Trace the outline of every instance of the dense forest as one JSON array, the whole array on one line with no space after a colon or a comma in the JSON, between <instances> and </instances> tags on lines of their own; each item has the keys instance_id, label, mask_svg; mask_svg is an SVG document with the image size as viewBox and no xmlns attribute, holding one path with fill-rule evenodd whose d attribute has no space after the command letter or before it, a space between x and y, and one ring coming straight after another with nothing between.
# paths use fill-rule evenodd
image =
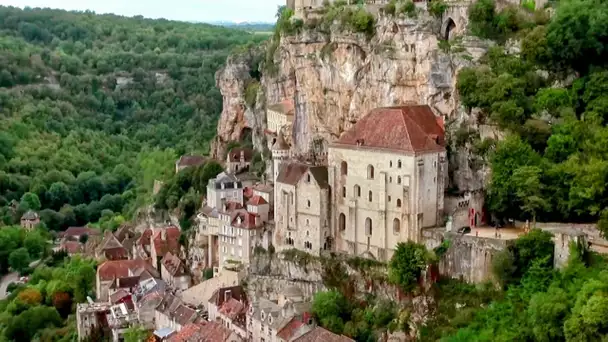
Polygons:
<instances>
[{"instance_id":1,"label":"dense forest","mask_svg":"<svg viewBox=\"0 0 608 342\"><path fill-rule=\"evenodd\" d=\"M53 230L99 221L103 228L115 228L147 200L154 179L162 179L172 174L175 160L183 153L205 154L213 137L221 108L221 95L215 85L214 73L233 50L261 43L265 36L208 25L94 14L90 12L81 13L47 9L20 9L0 6L0 220L6 225L15 224L27 209L38 210L46 226Z\"/></svg>"}]
</instances>

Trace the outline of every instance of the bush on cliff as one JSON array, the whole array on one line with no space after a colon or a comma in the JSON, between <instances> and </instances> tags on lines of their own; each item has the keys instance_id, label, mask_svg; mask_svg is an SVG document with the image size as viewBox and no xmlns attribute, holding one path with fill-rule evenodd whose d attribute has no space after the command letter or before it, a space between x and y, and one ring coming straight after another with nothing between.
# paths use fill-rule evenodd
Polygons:
<instances>
[{"instance_id":1,"label":"bush on cliff","mask_svg":"<svg viewBox=\"0 0 608 342\"><path fill-rule=\"evenodd\" d=\"M418 244L410 241L405 243L399 243L389 263L388 274L389 281L394 284L399 285L404 291L409 292L413 291L416 287L422 271L424 270L430 257L430 256L424 245Z\"/></svg>"}]
</instances>

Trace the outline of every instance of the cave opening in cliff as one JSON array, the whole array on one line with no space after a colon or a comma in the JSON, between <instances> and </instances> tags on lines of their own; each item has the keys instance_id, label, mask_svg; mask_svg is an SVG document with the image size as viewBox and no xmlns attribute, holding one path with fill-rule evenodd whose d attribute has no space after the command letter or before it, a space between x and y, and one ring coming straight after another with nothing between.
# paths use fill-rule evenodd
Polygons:
<instances>
[{"instance_id":1,"label":"cave opening in cliff","mask_svg":"<svg viewBox=\"0 0 608 342\"><path fill-rule=\"evenodd\" d=\"M244 127L241 131L239 137L239 141L247 146L252 146L253 144L253 136L252 129L248 127Z\"/></svg>"},{"instance_id":2,"label":"cave opening in cliff","mask_svg":"<svg viewBox=\"0 0 608 342\"><path fill-rule=\"evenodd\" d=\"M445 40L449 40L454 37L453 36L454 32L456 28L456 24L452 18L448 18L444 23L443 27L444 27L443 33L443 37Z\"/></svg>"}]
</instances>

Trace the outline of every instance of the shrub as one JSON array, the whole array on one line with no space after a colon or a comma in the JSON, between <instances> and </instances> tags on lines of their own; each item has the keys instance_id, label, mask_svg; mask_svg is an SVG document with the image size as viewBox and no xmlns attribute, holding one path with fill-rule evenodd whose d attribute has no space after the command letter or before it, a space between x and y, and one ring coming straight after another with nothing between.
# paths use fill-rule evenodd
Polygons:
<instances>
[{"instance_id":1,"label":"shrub","mask_svg":"<svg viewBox=\"0 0 608 342\"><path fill-rule=\"evenodd\" d=\"M443 0L430 1L428 10L430 14L437 18L441 18L445 12L447 10L448 6Z\"/></svg>"},{"instance_id":2,"label":"shrub","mask_svg":"<svg viewBox=\"0 0 608 342\"><path fill-rule=\"evenodd\" d=\"M417 10L415 4L411 1L407 1L401 5L398 12L399 14L403 14L407 16L407 17L414 18L417 16Z\"/></svg>"},{"instance_id":3,"label":"shrub","mask_svg":"<svg viewBox=\"0 0 608 342\"><path fill-rule=\"evenodd\" d=\"M245 90L245 102L248 108L254 108L256 104L258 91L260 87L260 83L256 80L251 80L248 84Z\"/></svg>"}]
</instances>

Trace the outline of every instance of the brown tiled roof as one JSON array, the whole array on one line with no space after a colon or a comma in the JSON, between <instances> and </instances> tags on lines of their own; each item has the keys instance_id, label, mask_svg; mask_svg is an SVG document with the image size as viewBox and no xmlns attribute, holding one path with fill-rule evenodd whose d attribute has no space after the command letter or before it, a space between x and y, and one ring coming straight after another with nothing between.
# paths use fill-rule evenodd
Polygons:
<instances>
[{"instance_id":1,"label":"brown tiled roof","mask_svg":"<svg viewBox=\"0 0 608 342\"><path fill-rule=\"evenodd\" d=\"M394 150L410 153L432 152L445 150L444 146L444 132L438 122L437 118L428 105L404 106L373 109L369 114L357 121L353 128L343 134L335 144Z\"/></svg>"},{"instance_id":2,"label":"brown tiled roof","mask_svg":"<svg viewBox=\"0 0 608 342\"><path fill-rule=\"evenodd\" d=\"M255 184L253 187L254 190L257 191L269 193L272 193L274 189L273 188L271 185L267 184L259 183L261 184Z\"/></svg>"},{"instance_id":3,"label":"brown tiled roof","mask_svg":"<svg viewBox=\"0 0 608 342\"><path fill-rule=\"evenodd\" d=\"M227 317L232 320L236 318L241 315L245 315L247 308L244 303L233 298L230 298L229 300L223 303L219 310L219 312Z\"/></svg>"},{"instance_id":4,"label":"brown tiled roof","mask_svg":"<svg viewBox=\"0 0 608 342\"><path fill-rule=\"evenodd\" d=\"M31 210L28 210L27 212L22 215L21 220L35 220L39 219L39 215L35 212Z\"/></svg>"},{"instance_id":5,"label":"brown tiled roof","mask_svg":"<svg viewBox=\"0 0 608 342\"><path fill-rule=\"evenodd\" d=\"M281 338L283 340L287 341L291 340L299 329L303 326L305 325L301 320L296 317L293 317L284 327L277 332L277 337Z\"/></svg>"},{"instance_id":6,"label":"brown tiled roof","mask_svg":"<svg viewBox=\"0 0 608 342\"><path fill-rule=\"evenodd\" d=\"M325 188L328 187L328 172L326 167L322 166L312 166L304 164L298 163L288 163L282 165L277 178L277 182L283 183L285 184L296 185L304 175L308 172L312 175L321 188Z\"/></svg>"},{"instance_id":7,"label":"brown tiled roof","mask_svg":"<svg viewBox=\"0 0 608 342\"><path fill-rule=\"evenodd\" d=\"M182 304L177 307L177 308L173 314L173 317L177 323L183 326L194 321L194 320L197 316L197 312L193 309L188 307L183 304Z\"/></svg>"},{"instance_id":8,"label":"brown tiled roof","mask_svg":"<svg viewBox=\"0 0 608 342\"><path fill-rule=\"evenodd\" d=\"M349 338L343 335L338 335L331 332L321 327L317 327L292 341L297 342L354 342L355 340Z\"/></svg>"},{"instance_id":9,"label":"brown tiled roof","mask_svg":"<svg viewBox=\"0 0 608 342\"><path fill-rule=\"evenodd\" d=\"M138 268L144 268L153 274L157 274L156 270L147 261L140 259L136 259L134 260L119 260L107 261L98 267L97 272L99 276L100 280L104 281L111 280L118 278L124 278L129 276L129 271L134 270Z\"/></svg>"},{"instance_id":10,"label":"brown tiled roof","mask_svg":"<svg viewBox=\"0 0 608 342\"><path fill-rule=\"evenodd\" d=\"M61 244L61 249L65 250L68 254L73 254L82 252L83 248L83 246L77 241L66 241Z\"/></svg>"},{"instance_id":11,"label":"brown tiled roof","mask_svg":"<svg viewBox=\"0 0 608 342\"><path fill-rule=\"evenodd\" d=\"M124 240L130 236L134 236L135 234L132 229L133 228L130 224L124 223L126 224L122 224L116 232L114 232L115 237L117 238L119 242L123 243Z\"/></svg>"},{"instance_id":12,"label":"brown tiled roof","mask_svg":"<svg viewBox=\"0 0 608 342\"><path fill-rule=\"evenodd\" d=\"M184 155L180 157L180 158L177 162L178 167L179 166L195 166L203 164L206 160L206 158L202 156L190 155Z\"/></svg>"},{"instance_id":13,"label":"brown tiled roof","mask_svg":"<svg viewBox=\"0 0 608 342\"><path fill-rule=\"evenodd\" d=\"M248 203L249 205L253 205L255 206L267 204L269 203L261 196L257 195L252 197L251 198Z\"/></svg>"},{"instance_id":14,"label":"brown tiled roof","mask_svg":"<svg viewBox=\"0 0 608 342\"><path fill-rule=\"evenodd\" d=\"M221 324L214 322L201 321L199 322L189 324L181 328L180 332L170 337L167 341L170 342L227 342L228 338L232 335L232 332Z\"/></svg>"},{"instance_id":15,"label":"brown tiled roof","mask_svg":"<svg viewBox=\"0 0 608 342\"><path fill-rule=\"evenodd\" d=\"M152 229L150 228L146 228L148 229L145 229L138 241L138 244L142 246L149 246L151 241L150 239L153 233Z\"/></svg>"},{"instance_id":16,"label":"brown tiled roof","mask_svg":"<svg viewBox=\"0 0 608 342\"><path fill-rule=\"evenodd\" d=\"M233 213L232 222L231 221L232 226L240 228L249 229L259 228L263 226L263 222L259 219L259 215L254 214L243 210L238 210ZM241 222L239 224L239 218ZM256 223L256 218L258 222Z\"/></svg>"},{"instance_id":17,"label":"brown tiled roof","mask_svg":"<svg viewBox=\"0 0 608 342\"><path fill-rule=\"evenodd\" d=\"M114 304L115 304L122 299L128 296L130 296L130 293L122 289L120 289L112 294L109 298L111 303Z\"/></svg>"},{"instance_id":18,"label":"brown tiled roof","mask_svg":"<svg viewBox=\"0 0 608 342\"><path fill-rule=\"evenodd\" d=\"M140 278L139 276L126 276L128 277L123 277L117 278L114 280L110 286L111 289L116 289L133 288L137 286L139 284Z\"/></svg>"},{"instance_id":19,"label":"brown tiled roof","mask_svg":"<svg viewBox=\"0 0 608 342\"><path fill-rule=\"evenodd\" d=\"M230 150L228 154L228 158L229 162L236 162L240 161L241 153L242 152L243 153L245 162L251 162L252 159L254 154L254 150L250 148L234 148Z\"/></svg>"},{"instance_id":20,"label":"brown tiled roof","mask_svg":"<svg viewBox=\"0 0 608 342\"><path fill-rule=\"evenodd\" d=\"M289 150L290 147L285 140L283 134L279 132L279 133L275 142L271 147L272 150Z\"/></svg>"},{"instance_id":21,"label":"brown tiled roof","mask_svg":"<svg viewBox=\"0 0 608 342\"><path fill-rule=\"evenodd\" d=\"M172 226L161 229L155 232L153 237L154 247L156 250L156 255L161 256L168 252L171 252L178 255L180 248L179 241L179 237L181 233L179 228ZM166 236L163 241L162 234L163 229Z\"/></svg>"},{"instance_id":22,"label":"brown tiled roof","mask_svg":"<svg viewBox=\"0 0 608 342\"><path fill-rule=\"evenodd\" d=\"M287 115L294 115L295 110L293 100L287 99L275 104L268 106L268 110L269 110Z\"/></svg>"},{"instance_id":23,"label":"brown tiled roof","mask_svg":"<svg viewBox=\"0 0 608 342\"><path fill-rule=\"evenodd\" d=\"M61 236L68 237L72 237L84 235L100 235L100 231L95 229L93 229L86 227L70 227L67 229L62 234L61 232Z\"/></svg>"}]
</instances>

